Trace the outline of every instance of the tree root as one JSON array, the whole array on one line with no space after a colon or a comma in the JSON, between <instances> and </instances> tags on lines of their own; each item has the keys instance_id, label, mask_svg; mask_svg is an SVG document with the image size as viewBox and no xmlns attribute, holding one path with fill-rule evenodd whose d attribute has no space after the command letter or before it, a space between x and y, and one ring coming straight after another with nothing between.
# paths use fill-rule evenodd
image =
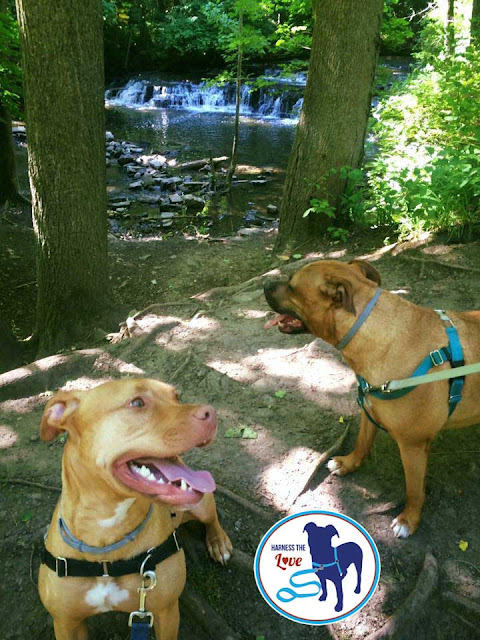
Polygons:
<instances>
[{"instance_id":1,"label":"tree root","mask_svg":"<svg viewBox=\"0 0 480 640\"><path fill-rule=\"evenodd\" d=\"M240 636L228 626L226 622L207 602L200 594L187 586L180 597L180 605L183 616L184 612L189 617L207 633L212 640L240 640Z\"/></svg>"},{"instance_id":2,"label":"tree root","mask_svg":"<svg viewBox=\"0 0 480 640\"><path fill-rule=\"evenodd\" d=\"M438 260L432 259L426 259L418 257L410 256L403 255L402 258L407 260L420 262L428 265L429 264L440 266L453 269L471 272L476 273L480 273L480 268L469 267L461 265L458 265Z\"/></svg>"},{"instance_id":3,"label":"tree root","mask_svg":"<svg viewBox=\"0 0 480 640\"><path fill-rule=\"evenodd\" d=\"M373 506L363 511L363 515L369 515L386 514L392 511L400 509L400 503L395 501L391 501L389 502L378 505Z\"/></svg>"},{"instance_id":4,"label":"tree root","mask_svg":"<svg viewBox=\"0 0 480 640\"><path fill-rule=\"evenodd\" d=\"M275 516L266 511L252 503L248 500L242 497L226 488L222 486L217 484L216 489L218 493L230 499L256 515L262 518L267 521L274 522Z\"/></svg>"},{"instance_id":5,"label":"tree root","mask_svg":"<svg viewBox=\"0 0 480 640\"><path fill-rule=\"evenodd\" d=\"M391 638L400 631L404 632L406 627L419 617L425 608L427 602L437 588L438 580L438 566L436 560L430 551L427 551L422 569L413 590L407 597L405 601L380 629L367 636L366 640L379 640L387 638Z\"/></svg>"},{"instance_id":6,"label":"tree root","mask_svg":"<svg viewBox=\"0 0 480 640\"><path fill-rule=\"evenodd\" d=\"M302 488L291 502L292 506L296 501L307 489L310 483L320 467L334 454L340 450L349 432L350 426L348 423L340 437L335 441L331 447L322 453L316 453L314 464L308 476L304 482Z\"/></svg>"},{"instance_id":7,"label":"tree root","mask_svg":"<svg viewBox=\"0 0 480 640\"><path fill-rule=\"evenodd\" d=\"M169 383L172 384L176 377L187 367L191 360L193 355L192 349L189 349L188 353L185 359L169 378Z\"/></svg>"},{"instance_id":8,"label":"tree root","mask_svg":"<svg viewBox=\"0 0 480 640\"><path fill-rule=\"evenodd\" d=\"M181 532L181 539L185 549L186 555L197 565L199 561L199 556L204 555L207 553L204 539L197 538L188 527L182 527ZM227 563L227 567L237 570L245 571L249 576L253 575L254 558L250 555L235 547L234 548L232 554Z\"/></svg>"},{"instance_id":9,"label":"tree root","mask_svg":"<svg viewBox=\"0 0 480 640\"><path fill-rule=\"evenodd\" d=\"M465 613L468 613L475 616L479 619L480 615L480 605L472 600L463 596L461 596L449 591L442 592L442 599L445 601L447 605L453 605L455 608L460 609Z\"/></svg>"}]
</instances>

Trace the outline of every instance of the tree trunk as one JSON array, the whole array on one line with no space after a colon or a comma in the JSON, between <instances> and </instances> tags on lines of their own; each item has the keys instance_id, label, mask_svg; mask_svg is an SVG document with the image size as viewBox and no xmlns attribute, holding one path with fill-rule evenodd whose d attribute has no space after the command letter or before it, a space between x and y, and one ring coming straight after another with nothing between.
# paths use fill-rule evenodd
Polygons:
<instances>
[{"instance_id":1,"label":"tree trunk","mask_svg":"<svg viewBox=\"0 0 480 640\"><path fill-rule=\"evenodd\" d=\"M36 335L41 355L63 348L87 333L95 324L95 318L107 303L107 242L105 166L104 85L103 69L102 0L73 0L56 4L54 12L49 0L17 0L24 77L29 156L29 171L37 246L37 268L38 286Z\"/></svg>"},{"instance_id":2,"label":"tree trunk","mask_svg":"<svg viewBox=\"0 0 480 640\"><path fill-rule=\"evenodd\" d=\"M8 112L0 101L0 207L4 205L7 201L14 203L29 203L19 192L16 166L15 153L13 143L11 118Z\"/></svg>"},{"instance_id":3,"label":"tree trunk","mask_svg":"<svg viewBox=\"0 0 480 640\"><path fill-rule=\"evenodd\" d=\"M454 0L448 0L447 11L446 34L446 47L448 55L451 56L455 53L455 28L454 21L455 17Z\"/></svg>"},{"instance_id":4,"label":"tree trunk","mask_svg":"<svg viewBox=\"0 0 480 640\"><path fill-rule=\"evenodd\" d=\"M21 363L22 345L16 341L7 322L0 316L0 373L16 368Z\"/></svg>"},{"instance_id":5,"label":"tree trunk","mask_svg":"<svg viewBox=\"0 0 480 640\"><path fill-rule=\"evenodd\" d=\"M234 132L231 161L227 174L226 182L228 190L230 190L237 163L238 151L239 118L240 114L241 98L242 74L243 50L243 45L242 41L243 33L243 11L240 9L238 23L238 35L237 68L236 91L236 108L235 115Z\"/></svg>"},{"instance_id":6,"label":"tree trunk","mask_svg":"<svg viewBox=\"0 0 480 640\"><path fill-rule=\"evenodd\" d=\"M356 168L360 165L363 155L364 142L370 109L371 95L378 52L383 5L383 0L336 0L332 2L314 0L314 26L312 48L303 106L293 147L289 159L281 209L279 233L276 246L276 251L296 246L324 232L332 222L323 214L311 213L307 218L302 217L313 198L327 199L338 215L346 182L338 173L331 175L331 170L345 166Z\"/></svg>"},{"instance_id":7,"label":"tree trunk","mask_svg":"<svg viewBox=\"0 0 480 640\"><path fill-rule=\"evenodd\" d=\"M470 44L478 46L480 43L480 0L473 0L472 9L472 13L470 29Z\"/></svg>"}]
</instances>

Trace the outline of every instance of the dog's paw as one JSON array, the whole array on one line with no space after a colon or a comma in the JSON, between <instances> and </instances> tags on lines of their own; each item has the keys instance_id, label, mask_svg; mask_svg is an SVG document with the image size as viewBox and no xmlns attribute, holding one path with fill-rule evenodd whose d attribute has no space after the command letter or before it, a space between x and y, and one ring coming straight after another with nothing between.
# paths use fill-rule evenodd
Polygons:
<instances>
[{"instance_id":1,"label":"dog's paw","mask_svg":"<svg viewBox=\"0 0 480 640\"><path fill-rule=\"evenodd\" d=\"M355 463L351 456L338 456L333 458L328 461L327 466L332 475L342 476L352 472L356 470L359 465Z\"/></svg>"},{"instance_id":2,"label":"dog's paw","mask_svg":"<svg viewBox=\"0 0 480 640\"><path fill-rule=\"evenodd\" d=\"M206 545L211 558L223 565L227 563L231 556L233 550L233 546L228 536L220 526L207 527Z\"/></svg>"},{"instance_id":3,"label":"dog's paw","mask_svg":"<svg viewBox=\"0 0 480 640\"><path fill-rule=\"evenodd\" d=\"M409 526L405 523L399 522L399 518L395 518L392 522L391 527L396 538L404 539L410 536L412 532L410 530Z\"/></svg>"}]
</instances>

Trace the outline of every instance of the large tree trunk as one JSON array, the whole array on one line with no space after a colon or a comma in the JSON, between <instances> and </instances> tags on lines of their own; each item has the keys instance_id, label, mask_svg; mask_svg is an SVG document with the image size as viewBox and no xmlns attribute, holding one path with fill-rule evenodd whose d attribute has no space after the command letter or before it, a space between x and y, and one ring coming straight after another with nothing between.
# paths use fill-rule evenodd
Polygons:
<instances>
[{"instance_id":1,"label":"large tree trunk","mask_svg":"<svg viewBox=\"0 0 480 640\"><path fill-rule=\"evenodd\" d=\"M371 95L378 52L383 5L383 0L337 0L330 2L314 0L314 26L312 48L303 106L293 147L289 159L281 209L279 233L276 250L293 247L324 232L332 222L325 215L313 213L303 218L312 198L327 198L338 216L346 181L337 173L333 175L329 171L345 166L357 168L362 161L365 136L370 108Z\"/></svg>"},{"instance_id":2,"label":"large tree trunk","mask_svg":"<svg viewBox=\"0 0 480 640\"><path fill-rule=\"evenodd\" d=\"M38 296L37 301L37 337L39 341L39 356L69 345L94 326L95 318L104 307L107 300L107 233L106 214L104 96L102 18L102 0L73 0L56 4L53 11L50 0L17 0L24 75L29 156L29 170L37 245Z\"/></svg>"}]
</instances>

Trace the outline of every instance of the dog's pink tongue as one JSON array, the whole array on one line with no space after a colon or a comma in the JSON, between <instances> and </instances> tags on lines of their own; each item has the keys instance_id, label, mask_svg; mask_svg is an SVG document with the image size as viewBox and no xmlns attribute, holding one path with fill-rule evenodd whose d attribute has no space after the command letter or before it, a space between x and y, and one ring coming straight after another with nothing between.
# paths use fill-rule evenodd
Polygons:
<instances>
[{"instance_id":1,"label":"dog's pink tongue","mask_svg":"<svg viewBox=\"0 0 480 640\"><path fill-rule=\"evenodd\" d=\"M180 481L183 477L192 489L205 493L212 493L216 488L215 482L211 474L207 471L194 471L179 461L175 461L164 459L155 459L154 464L164 475L170 482Z\"/></svg>"}]
</instances>

